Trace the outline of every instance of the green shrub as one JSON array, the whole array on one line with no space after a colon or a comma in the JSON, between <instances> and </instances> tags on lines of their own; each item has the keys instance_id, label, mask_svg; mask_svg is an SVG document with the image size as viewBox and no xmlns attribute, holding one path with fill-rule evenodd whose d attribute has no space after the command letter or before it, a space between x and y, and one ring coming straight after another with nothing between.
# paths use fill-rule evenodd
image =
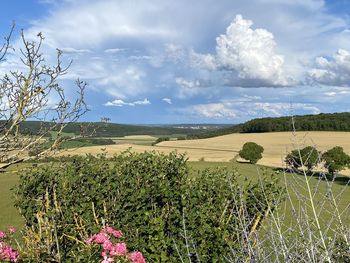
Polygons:
<instances>
[{"instance_id":1,"label":"green shrub","mask_svg":"<svg viewBox=\"0 0 350 263\"><path fill-rule=\"evenodd\" d=\"M224 257L232 252L232 248L237 246L240 240L245 240L251 231L254 223L259 219L259 226L265 214L272 211L276 207L278 200L282 193L282 189L277 186L277 179L273 177L266 177L261 181L257 183L240 184L238 172L225 169L207 169L190 179L190 190L186 194L184 219L187 235L191 237L190 243L194 244L190 252L193 259L198 254L202 262L220 262L224 261ZM187 253L183 246L183 256Z\"/></svg>"},{"instance_id":2,"label":"green shrub","mask_svg":"<svg viewBox=\"0 0 350 263\"><path fill-rule=\"evenodd\" d=\"M139 154L127 152L108 160L103 156L95 157L91 156L75 158L65 163L54 163L29 170L23 173L16 191L17 195L16 204L24 218L29 231L28 239L39 240L35 250L38 258L48 258L48 254L53 258L57 257L59 247L62 262L95 262L96 251L86 250L81 241L99 230L101 223L114 226L125 233L125 241L130 249L141 251L148 262L179 262L178 253L186 255L185 241L183 237L184 225L192 235L194 245L205 262L218 260L227 254L239 235L237 216L243 215L237 212L238 207L242 210L242 204L246 205L244 217L253 218L265 212L267 206L276 206L272 202L272 195L279 193L278 188L269 187L275 183L238 185L237 173L224 170L206 171L199 173L195 178L190 178L185 156L174 153L168 155L152 153ZM267 187L264 192L270 193L269 198L257 194L263 185ZM49 238L41 240L34 237L44 233L49 233ZM43 226L48 226L49 231L43 232ZM57 241L51 244L54 239L53 232L57 237ZM252 227L249 223L246 228Z\"/></svg>"},{"instance_id":3,"label":"green shrub","mask_svg":"<svg viewBox=\"0 0 350 263\"><path fill-rule=\"evenodd\" d=\"M249 161L254 164L257 163L258 160L262 158L262 154L264 150L264 149L262 146L257 144L253 142L248 142L244 144L242 148L239 152L239 156L244 159Z\"/></svg>"},{"instance_id":4,"label":"green shrub","mask_svg":"<svg viewBox=\"0 0 350 263\"><path fill-rule=\"evenodd\" d=\"M152 143L152 147L153 146L161 142L166 141L170 141L170 137L158 137L156 141Z\"/></svg>"}]
</instances>

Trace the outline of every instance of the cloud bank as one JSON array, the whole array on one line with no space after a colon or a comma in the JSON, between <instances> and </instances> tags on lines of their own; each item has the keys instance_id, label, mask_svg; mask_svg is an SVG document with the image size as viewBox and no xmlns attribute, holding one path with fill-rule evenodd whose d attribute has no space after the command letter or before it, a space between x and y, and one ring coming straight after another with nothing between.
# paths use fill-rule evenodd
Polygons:
<instances>
[{"instance_id":1,"label":"cloud bank","mask_svg":"<svg viewBox=\"0 0 350 263\"><path fill-rule=\"evenodd\" d=\"M50 10L47 15L29 23L25 31L27 36L33 36L42 31L46 39L44 49L47 61L53 61L56 48L61 49L67 61L73 59L72 67L65 77L65 82L79 77L89 83L90 104L94 104L95 109L106 110L106 104L112 116L123 108L136 115L151 114L146 118L154 124L152 114L156 114L158 119L168 120L181 118L198 121L222 120L230 122L243 120L262 115L290 114L290 103L294 104L296 112L315 113L322 111L338 111L347 110L346 102L350 97L348 90L350 80L349 23L346 17L331 13L327 10L327 2L320 0L253 0L248 3L242 0L223 0L215 4L210 0L192 1L190 5L186 0L175 1L107 0L94 1L80 0L50 1L44 3ZM5 72L16 65L14 56L1 65L0 71ZM148 105L149 112L137 112L137 105Z\"/></svg>"}]
</instances>

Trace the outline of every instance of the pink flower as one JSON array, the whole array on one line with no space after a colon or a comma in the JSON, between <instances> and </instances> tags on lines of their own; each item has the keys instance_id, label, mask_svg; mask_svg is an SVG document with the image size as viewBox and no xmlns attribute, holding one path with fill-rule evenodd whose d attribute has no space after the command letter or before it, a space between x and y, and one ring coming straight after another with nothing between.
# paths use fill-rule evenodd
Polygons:
<instances>
[{"instance_id":1,"label":"pink flower","mask_svg":"<svg viewBox=\"0 0 350 263\"><path fill-rule=\"evenodd\" d=\"M0 241L0 260L10 260L10 262L17 262L19 254L18 253L18 252L4 242Z\"/></svg>"},{"instance_id":2,"label":"pink flower","mask_svg":"<svg viewBox=\"0 0 350 263\"><path fill-rule=\"evenodd\" d=\"M121 231L117 230L116 230L113 228L109 226L105 228L105 231L110 234L117 238L121 238L123 235L123 233Z\"/></svg>"},{"instance_id":3,"label":"pink flower","mask_svg":"<svg viewBox=\"0 0 350 263\"><path fill-rule=\"evenodd\" d=\"M15 233L16 232L16 228L14 227L9 227L8 230L10 233Z\"/></svg>"},{"instance_id":4,"label":"pink flower","mask_svg":"<svg viewBox=\"0 0 350 263\"><path fill-rule=\"evenodd\" d=\"M90 244L95 243L102 244L108 240L109 240L109 235L102 231L100 233L96 234L93 235L86 240L85 241L86 243L90 245Z\"/></svg>"},{"instance_id":5,"label":"pink flower","mask_svg":"<svg viewBox=\"0 0 350 263\"><path fill-rule=\"evenodd\" d=\"M107 263L115 261L113 260L115 259L105 256L103 260L102 259L101 263Z\"/></svg>"},{"instance_id":6,"label":"pink flower","mask_svg":"<svg viewBox=\"0 0 350 263\"><path fill-rule=\"evenodd\" d=\"M5 232L1 231L0 232L0 238L6 238L6 236L7 236Z\"/></svg>"},{"instance_id":7,"label":"pink flower","mask_svg":"<svg viewBox=\"0 0 350 263\"><path fill-rule=\"evenodd\" d=\"M124 243L118 243L116 244L115 244L112 248L110 252L110 255L115 256L127 255L125 254L127 253L126 244Z\"/></svg>"},{"instance_id":8,"label":"pink flower","mask_svg":"<svg viewBox=\"0 0 350 263\"><path fill-rule=\"evenodd\" d=\"M106 251L110 251L112 249L113 245L111 241L110 240L106 240L102 245L104 250Z\"/></svg>"},{"instance_id":9,"label":"pink flower","mask_svg":"<svg viewBox=\"0 0 350 263\"><path fill-rule=\"evenodd\" d=\"M139 263L146 263L146 262L141 252L136 251L131 253L130 252L129 259L132 261L130 262Z\"/></svg>"},{"instance_id":10,"label":"pink flower","mask_svg":"<svg viewBox=\"0 0 350 263\"><path fill-rule=\"evenodd\" d=\"M102 244L108 240L109 240L109 236L104 232L101 231L100 233L96 234L93 241L99 244Z\"/></svg>"}]
</instances>

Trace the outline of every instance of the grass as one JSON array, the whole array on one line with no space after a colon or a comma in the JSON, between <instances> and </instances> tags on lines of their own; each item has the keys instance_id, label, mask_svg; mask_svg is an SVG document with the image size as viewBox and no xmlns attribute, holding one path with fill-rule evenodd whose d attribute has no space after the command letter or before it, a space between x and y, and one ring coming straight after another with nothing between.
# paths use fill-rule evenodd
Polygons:
<instances>
[{"instance_id":1,"label":"grass","mask_svg":"<svg viewBox=\"0 0 350 263\"><path fill-rule=\"evenodd\" d=\"M272 168L259 165L254 165L246 163L230 162L190 162L191 174L195 175L196 171L208 168L223 167L230 169L236 169L241 176L241 182L244 183L246 178L253 182L257 182L263 173L276 173L276 176L280 177L279 183L282 187L287 186L290 198L282 203L279 208L281 214L285 214L284 223L286 227L294 223L292 219L296 216L292 213L291 207L291 203L297 208L300 204L301 198L307 197L308 193L305 184L305 178L300 174L283 173L283 172ZM321 179L317 176L309 176L308 178L310 186L314 195L314 200L320 213L320 217L321 225L324 227L330 224L334 223L334 208L328 197L330 186L326 180ZM349 209L350 201L350 186L346 184L350 181L349 177L338 177L331 186L333 192L336 196L338 208L343 213L342 218L345 225L350 225L350 213ZM300 210L298 212L302 213L304 211ZM309 209L307 213L312 213Z\"/></svg>"},{"instance_id":2,"label":"grass","mask_svg":"<svg viewBox=\"0 0 350 263\"><path fill-rule=\"evenodd\" d=\"M19 180L19 176L16 170L23 167L28 164L22 164L20 165L15 165L11 167L8 171L4 173L0 173L0 230L3 230L10 226L13 226L19 229L23 226L23 221L18 211L14 206L14 197L11 188L13 188Z\"/></svg>"},{"instance_id":3,"label":"grass","mask_svg":"<svg viewBox=\"0 0 350 263\"><path fill-rule=\"evenodd\" d=\"M63 132L61 133L61 137L74 137L75 135L75 133L71 133ZM54 131L50 131L50 133L52 137L52 139L56 139L57 137L58 132Z\"/></svg>"},{"instance_id":4,"label":"grass","mask_svg":"<svg viewBox=\"0 0 350 263\"><path fill-rule=\"evenodd\" d=\"M90 142L73 141L66 141L61 144L61 147L65 149L71 149L83 147L96 146L96 145Z\"/></svg>"}]
</instances>

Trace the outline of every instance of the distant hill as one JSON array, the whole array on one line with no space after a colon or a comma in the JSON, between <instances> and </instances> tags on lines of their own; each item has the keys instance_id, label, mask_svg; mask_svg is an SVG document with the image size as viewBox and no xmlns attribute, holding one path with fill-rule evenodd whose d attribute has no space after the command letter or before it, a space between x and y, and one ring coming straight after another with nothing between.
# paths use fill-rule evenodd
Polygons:
<instances>
[{"instance_id":1,"label":"distant hill","mask_svg":"<svg viewBox=\"0 0 350 263\"><path fill-rule=\"evenodd\" d=\"M253 119L244 123L235 125L219 124L187 124L165 125L135 125L108 123L94 122L90 123L84 122L67 124L69 125L63 131L68 134L80 134L82 129L88 134L95 130L94 137L118 137L132 135L150 135L159 137L174 136L174 135L187 137L187 139L206 138L214 137L234 133L257 133L268 132L293 131L292 119L289 115L288 117L264 118ZM304 115L294 116L295 128L298 131L350 131L350 112L344 112L342 113L323 113L316 115ZM37 134L40 128L51 125L49 122L27 121L21 125L21 132L24 134Z\"/></svg>"},{"instance_id":2,"label":"distant hill","mask_svg":"<svg viewBox=\"0 0 350 263\"><path fill-rule=\"evenodd\" d=\"M244 123L225 128L192 135L189 136L190 139L201 138L207 138L230 134L233 133L254 133L273 132L292 131L293 129L292 116L287 117L263 118L254 119ZM341 113L323 113L316 115L299 115L293 117L296 131L350 131L350 113L346 112Z\"/></svg>"},{"instance_id":3,"label":"distant hill","mask_svg":"<svg viewBox=\"0 0 350 263\"><path fill-rule=\"evenodd\" d=\"M94 122L90 123L86 122L69 123L62 132L68 134L74 134L79 135L83 129L85 134L91 134L94 130L93 137L119 137L133 135L141 135L164 136L169 136L173 135L186 136L194 134L198 134L219 129L228 125L198 124L163 125L134 125L122 124L108 123ZM27 121L22 124L20 129L23 134L38 134L41 128L48 127L53 124L49 122Z\"/></svg>"}]
</instances>

